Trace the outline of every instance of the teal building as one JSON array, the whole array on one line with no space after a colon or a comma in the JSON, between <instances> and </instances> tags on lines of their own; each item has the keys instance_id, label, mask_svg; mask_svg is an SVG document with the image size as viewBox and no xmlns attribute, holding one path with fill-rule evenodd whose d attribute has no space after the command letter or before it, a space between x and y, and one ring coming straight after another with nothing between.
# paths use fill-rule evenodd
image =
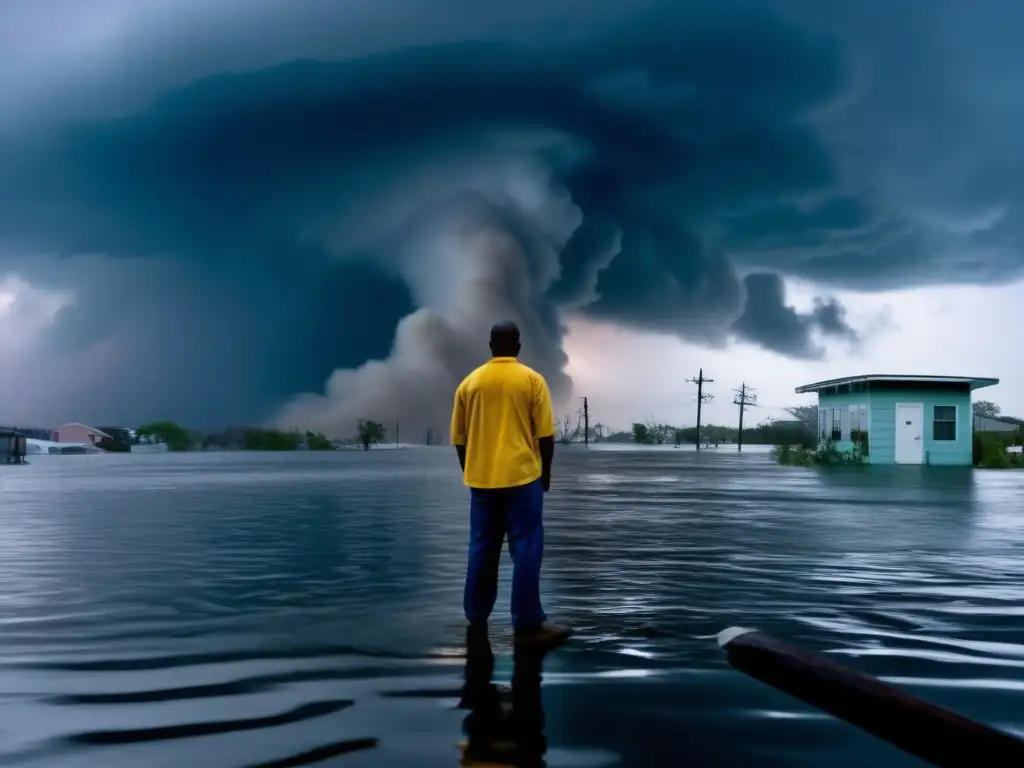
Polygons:
<instances>
[{"instance_id":1,"label":"teal building","mask_svg":"<svg viewBox=\"0 0 1024 768\"><path fill-rule=\"evenodd\" d=\"M972 391L997 384L999 379L943 376L867 375L827 380L796 388L797 394L818 393L818 436L820 440L830 440L841 450L851 450L856 442L867 441L870 464L925 464L970 466L972 462Z\"/></svg>"}]
</instances>

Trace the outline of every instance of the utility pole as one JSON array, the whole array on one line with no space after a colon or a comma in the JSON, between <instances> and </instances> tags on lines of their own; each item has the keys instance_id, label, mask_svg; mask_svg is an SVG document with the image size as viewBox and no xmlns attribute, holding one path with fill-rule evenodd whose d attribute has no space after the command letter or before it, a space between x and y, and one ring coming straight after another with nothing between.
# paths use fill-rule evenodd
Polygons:
<instances>
[{"instance_id":1,"label":"utility pole","mask_svg":"<svg viewBox=\"0 0 1024 768\"><path fill-rule=\"evenodd\" d=\"M398 446L399 442L399 422L400 421L396 420L395 433L395 443L396 447Z\"/></svg>"},{"instance_id":2,"label":"utility pole","mask_svg":"<svg viewBox=\"0 0 1024 768\"><path fill-rule=\"evenodd\" d=\"M686 380L691 383L696 383L698 387L697 400L697 414L696 437L696 450L700 451L700 434L702 403L709 402L713 399L713 395L703 392L703 385L706 383L713 383L714 380L703 377L703 371L701 367L697 378Z\"/></svg>"},{"instance_id":3,"label":"utility pole","mask_svg":"<svg viewBox=\"0 0 1024 768\"><path fill-rule=\"evenodd\" d=\"M581 398L583 402L584 436L584 440L585 446L589 446L589 421L588 398L584 396Z\"/></svg>"},{"instance_id":4,"label":"utility pole","mask_svg":"<svg viewBox=\"0 0 1024 768\"><path fill-rule=\"evenodd\" d=\"M736 397L733 402L739 406L739 419L738 440L737 444L738 448L738 453L742 451L743 415L747 406L756 404L756 394L754 394L754 390L743 383L739 389L734 390Z\"/></svg>"}]
</instances>

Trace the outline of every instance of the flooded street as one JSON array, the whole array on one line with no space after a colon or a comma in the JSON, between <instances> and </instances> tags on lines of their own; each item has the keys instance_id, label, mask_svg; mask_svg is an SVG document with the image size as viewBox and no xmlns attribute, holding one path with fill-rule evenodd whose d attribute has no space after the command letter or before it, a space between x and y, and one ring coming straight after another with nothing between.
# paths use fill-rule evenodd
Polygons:
<instances>
[{"instance_id":1,"label":"flooded street","mask_svg":"<svg viewBox=\"0 0 1024 768\"><path fill-rule=\"evenodd\" d=\"M464 669L462 599L469 507L451 448L393 451L267 454L231 453L38 457L30 466L2 468L0 481L0 765L108 767L455 766L465 711L458 708ZM932 468L858 467L827 471L778 467L755 447L754 452L570 448L556 452L553 488L547 499L544 592L547 612L576 626L578 636L544 661L542 690L549 765L913 766L922 764L727 667L713 635L731 624L758 627L811 650L822 651L962 714L1024 733L1024 473ZM492 632L496 682L508 683L512 673L507 554Z\"/></svg>"}]
</instances>

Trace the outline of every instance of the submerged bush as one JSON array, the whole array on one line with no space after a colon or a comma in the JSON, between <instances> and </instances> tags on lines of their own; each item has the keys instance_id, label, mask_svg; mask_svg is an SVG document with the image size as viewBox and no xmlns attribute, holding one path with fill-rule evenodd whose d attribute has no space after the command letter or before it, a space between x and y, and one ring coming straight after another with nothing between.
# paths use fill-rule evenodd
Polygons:
<instances>
[{"instance_id":1,"label":"submerged bush","mask_svg":"<svg viewBox=\"0 0 1024 768\"><path fill-rule=\"evenodd\" d=\"M778 464L788 466L837 465L863 464L868 462L869 452L869 445L866 436L848 451L840 451L831 440L822 440L814 449L808 449L797 446L785 445L776 446L771 453ZM979 468L1004 469L1024 469L1024 453L1010 453L1007 449L1016 442L1016 433L974 432L972 441L973 465Z\"/></svg>"},{"instance_id":2,"label":"submerged bush","mask_svg":"<svg viewBox=\"0 0 1024 768\"><path fill-rule=\"evenodd\" d=\"M1008 447L1014 443L1015 433L974 432L972 439L972 458L974 467L1000 469L1024 468L1024 453L1008 453Z\"/></svg>"},{"instance_id":3,"label":"submerged bush","mask_svg":"<svg viewBox=\"0 0 1024 768\"><path fill-rule=\"evenodd\" d=\"M810 449L799 446L780 445L774 448L772 452L773 457L780 465L793 466L862 464L867 463L869 452L868 443L866 436L854 445L850 451L840 451L831 440L821 440L816 447Z\"/></svg>"}]
</instances>

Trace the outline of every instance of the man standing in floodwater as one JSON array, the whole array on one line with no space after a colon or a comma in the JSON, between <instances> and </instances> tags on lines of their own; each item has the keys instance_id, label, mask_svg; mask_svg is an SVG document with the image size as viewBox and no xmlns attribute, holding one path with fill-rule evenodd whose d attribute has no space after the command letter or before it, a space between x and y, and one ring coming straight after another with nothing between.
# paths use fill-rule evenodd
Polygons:
<instances>
[{"instance_id":1,"label":"man standing in floodwater","mask_svg":"<svg viewBox=\"0 0 1024 768\"><path fill-rule=\"evenodd\" d=\"M464 596L464 610L471 629L485 630L496 599L501 549L506 533L514 566L511 603L511 612L517 642L553 646L569 638L569 630L549 623L541 605L539 580L543 549L543 498L549 489L554 448L554 416L548 384L541 375L516 360L521 350L519 329L512 321L493 325L490 336L491 359L468 375L456 389L451 426L451 440L458 454L465 484L470 490L470 536L469 559Z\"/></svg>"}]
</instances>

